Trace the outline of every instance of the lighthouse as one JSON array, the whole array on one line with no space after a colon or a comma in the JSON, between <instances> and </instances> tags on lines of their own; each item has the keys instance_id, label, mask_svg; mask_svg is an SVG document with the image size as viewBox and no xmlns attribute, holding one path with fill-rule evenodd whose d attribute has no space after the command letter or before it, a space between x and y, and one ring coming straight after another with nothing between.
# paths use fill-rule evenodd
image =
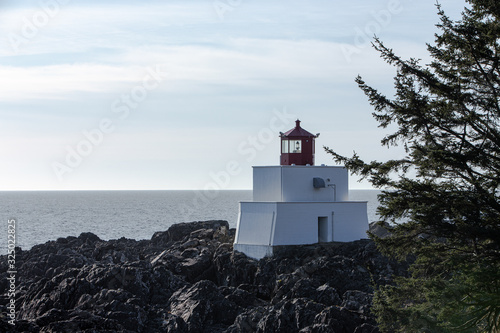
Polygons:
<instances>
[{"instance_id":1,"label":"lighthouse","mask_svg":"<svg viewBox=\"0 0 500 333\"><path fill-rule=\"evenodd\" d=\"M277 246L300 245L333 242L346 242L367 238L368 222L366 201L350 201L348 190L348 170L342 166L314 166L315 142L319 135L310 133L300 126L301 121L297 119L295 127L284 133L279 133L281 140L280 166L253 166L253 200L240 202L234 246L234 250L244 253L248 256L257 259L272 255Z\"/></svg>"},{"instance_id":2,"label":"lighthouse","mask_svg":"<svg viewBox=\"0 0 500 333\"><path fill-rule=\"evenodd\" d=\"M314 135L305 130L300 127L300 120L296 120L296 127L284 133L280 133L281 141L281 148L280 165L314 165L314 141L320 134Z\"/></svg>"}]
</instances>

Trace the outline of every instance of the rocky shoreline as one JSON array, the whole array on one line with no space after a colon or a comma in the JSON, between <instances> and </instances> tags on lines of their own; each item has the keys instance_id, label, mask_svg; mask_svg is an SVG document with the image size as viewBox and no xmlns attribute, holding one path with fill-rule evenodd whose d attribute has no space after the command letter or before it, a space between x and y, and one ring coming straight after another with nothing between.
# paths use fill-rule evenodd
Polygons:
<instances>
[{"instance_id":1,"label":"rocky shoreline","mask_svg":"<svg viewBox=\"0 0 500 333\"><path fill-rule=\"evenodd\" d=\"M121 239L104 241L91 233L84 233L77 237L68 237L38 245L28 251L16 250L17 283L16 290L16 326L9 325L6 315L9 300L6 293L0 297L0 331L5 332L316 332L348 332L365 333L378 332L376 321L370 310L374 285L390 283L393 273L404 273L406 267L390 260L379 253L371 240L320 245L284 247L273 257L256 261L232 250L235 229L231 229L225 220L174 224L166 232L156 232L150 240ZM7 256L0 256L0 290L8 290Z\"/></svg>"}]
</instances>

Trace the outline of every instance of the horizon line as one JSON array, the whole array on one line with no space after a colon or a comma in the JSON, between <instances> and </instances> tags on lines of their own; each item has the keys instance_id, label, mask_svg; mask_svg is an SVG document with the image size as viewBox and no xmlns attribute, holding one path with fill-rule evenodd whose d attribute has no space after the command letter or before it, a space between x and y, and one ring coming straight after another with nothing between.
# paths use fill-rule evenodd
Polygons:
<instances>
[{"instance_id":1,"label":"horizon line","mask_svg":"<svg viewBox=\"0 0 500 333\"><path fill-rule=\"evenodd\" d=\"M0 192L50 192L61 191L59 192L68 191L251 191L254 189L248 188L249 189L243 188L245 189L216 189L212 190L202 189L0 189ZM349 188L349 190L381 190L374 188Z\"/></svg>"}]
</instances>

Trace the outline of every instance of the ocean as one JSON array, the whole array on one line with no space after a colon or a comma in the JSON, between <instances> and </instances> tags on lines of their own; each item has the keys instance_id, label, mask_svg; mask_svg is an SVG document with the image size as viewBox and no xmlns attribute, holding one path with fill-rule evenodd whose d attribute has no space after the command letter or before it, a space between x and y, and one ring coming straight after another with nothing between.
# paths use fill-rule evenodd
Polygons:
<instances>
[{"instance_id":1,"label":"ocean","mask_svg":"<svg viewBox=\"0 0 500 333\"><path fill-rule=\"evenodd\" d=\"M155 232L167 230L174 223L209 220L228 220L230 227L236 227L238 212L238 202L252 200L252 190L197 191L167 191L6 191L0 192L0 210L2 217L4 234L0 243L0 253L7 253L7 227L9 219L16 219L15 237L17 245L26 251L35 245L62 237L77 236L84 232L92 232L104 240L117 239L122 237L134 239L150 239ZM350 200L368 201L368 218L370 222L377 220L376 210L378 190L349 190Z\"/></svg>"}]
</instances>

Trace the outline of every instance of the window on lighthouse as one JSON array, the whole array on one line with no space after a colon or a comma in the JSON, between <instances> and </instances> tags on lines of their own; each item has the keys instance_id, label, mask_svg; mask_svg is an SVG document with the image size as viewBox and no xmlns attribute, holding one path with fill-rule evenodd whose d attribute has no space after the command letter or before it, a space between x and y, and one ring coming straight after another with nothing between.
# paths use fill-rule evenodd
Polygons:
<instances>
[{"instance_id":1,"label":"window on lighthouse","mask_svg":"<svg viewBox=\"0 0 500 333\"><path fill-rule=\"evenodd\" d=\"M291 145L293 146L293 150L292 148L291 151L293 153L301 153L301 141L299 140L294 140L296 141L291 141Z\"/></svg>"},{"instance_id":2,"label":"window on lighthouse","mask_svg":"<svg viewBox=\"0 0 500 333\"><path fill-rule=\"evenodd\" d=\"M302 151L301 145L302 146L301 140L282 140L282 153L301 153Z\"/></svg>"},{"instance_id":3,"label":"window on lighthouse","mask_svg":"<svg viewBox=\"0 0 500 333\"><path fill-rule=\"evenodd\" d=\"M289 153L289 140L282 140L282 153Z\"/></svg>"}]
</instances>

